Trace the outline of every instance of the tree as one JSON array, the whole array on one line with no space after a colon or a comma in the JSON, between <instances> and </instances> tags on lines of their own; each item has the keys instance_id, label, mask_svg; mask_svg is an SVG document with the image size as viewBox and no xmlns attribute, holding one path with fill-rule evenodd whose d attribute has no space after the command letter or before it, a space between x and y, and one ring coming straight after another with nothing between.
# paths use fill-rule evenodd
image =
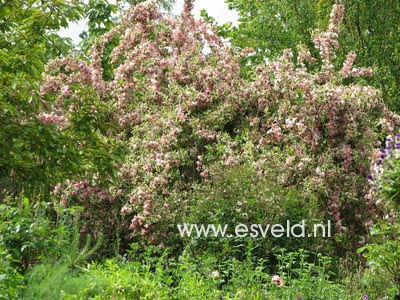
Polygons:
<instances>
[{"instance_id":1,"label":"tree","mask_svg":"<svg viewBox=\"0 0 400 300\"><path fill-rule=\"evenodd\" d=\"M160 8L168 12L172 9L174 2L175 4L175 0L158 0L156 1ZM128 4L129 6L133 7L145 1L146 0L123 0L119 2L124 2Z\"/></svg>"},{"instance_id":2,"label":"tree","mask_svg":"<svg viewBox=\"0 0 400 300\"><path fill-rule=\"evenodd\" d=\"M239 25L223 32L226 37L230 37L232 45L240 48L251 47L255 49L255 55L249 59L253 64L257 64L268 58L274 58L285 48L295 49L300 42L310 48L314 29L324 28L327 24L330 8L335 1L331 0L312 1L308 0L249 0L228 0L229 7L239 11ZM353 51L358 54L357 63L362 66L372 66L376 75L368 81L382 90L385 101L392 108L400 111L400 26L399 22L400 6L399 1L385 0L381 1L357 0L343 1L346 13L341 29L342 33L340 39L341 49L338 53L339 57L338 63L345 60L346 53Z\"/></svg>"},{"instance_id":3,"label":"tree","mask_svg":"<svg viewBox=\"0 0 400 300\"><path fill-rule=\"evenodd\" d=\"M67 40L59 38L55 33L59 28L67 26L68 20L78 20L81 16L81 8L79 2L75 1L70 5L60 2L56 6L51 2L44 4L38 1L1 1L0 8L0 43L1 47L0 52L0 103L1 107L0 124L1 131L0 160L0 186L2 190L6 185L12 190L20 190L23 180L27 185L39 178L43 178L42 172L44 171L38 158L39 155L45 152L45 140L46 134L42 135L42 129L37 126L31 115L37 108L38 103L34 91L43 68L44 64L48 59L67 52L69 45Z\"/></svg>"},{"instance_id":4,"label":"tree","mask_svg":"<svg viewBox=\"0 0 400 300\"><path fill-rule=\"evenodd\" d=\"M49 122L51 115L42 115L38 118L40 108L44 105L38 95L39 89L39 84L45 64L49 59L67 55L72 46L71 40L60 38L56 32L62 27L67 27L69 22L80 20L83 16L83 2L78 0L68 1L23 1L5 0L0 2L0 143L0 198L6 193L18 193L23 192L27 194L44 195L48 194L50 188L62 178L63 174L73 174L82 172L87 164L91 151L86 152L76 148L76 142L73 136L55 131L55 126ZM89 138L88 143L94 140ZM91 148L95 149L92 143Z\"/></svg>"}]
</instances>

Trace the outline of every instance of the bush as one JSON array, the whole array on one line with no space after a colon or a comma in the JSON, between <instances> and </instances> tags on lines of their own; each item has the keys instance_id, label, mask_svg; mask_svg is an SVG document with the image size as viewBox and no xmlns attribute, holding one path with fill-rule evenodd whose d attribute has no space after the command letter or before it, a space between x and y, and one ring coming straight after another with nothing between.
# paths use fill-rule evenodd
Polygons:
<instances>
[{"instance_id":1,"label":"bush","mask_svg":"<svg viewBox=\"0 0 400 300\"><path fill-rule=\"evenodd\" d=\"M299 223L303 220L307 220L307 227L312 227L314 223L319 223L325 221L319 217L318 202L310 195L306 195L300 190L294 187L284 187L276 183L273 178L269 178L263 175L256 175L256 168L248 164L229 166L219 164L209 167L210 176L214 179L194 187L193 193L189 196L189 200L183 207L188 207L187 212L181 214L181 219L179 223L206 225L211 224L227 226L225 237L205 237L199 238L194 235L180 240L195 253L202 253L207 252L224 260L231 257L244 260L247 245L252 242L253 255L260 258L271 259L275 250L283 247L294 251L301 248L316 249L316 247L324 248L328 253L330 241L326 238L304 239L291 237L273 238L268 231L267 236L255 238L249 236L244 238L234 237L229 237L229 235L235 236L234 228L239 224L246 224L249 229L252 224L260 224L263 228L269 224L281 224L285 227L288 220L292 224Z\"/></svg>"},{"instance_id":2,"label":"bush","mask_svg":"<svg viewBox=\"0 0 400 300\"><path fill-rule=\"evenodd\" d=\"M395 284L390 280L388 280L389 276L390 276L385 269L380 266L374 266L369 263L369 268L365 269L360 282L365 292L365 294L369 295L370 299L385 299L386 296L389 299L393 299L397 291Z\"/></svg>"},{"instance_id":3,"label":"bush","mask_svg":"<svg viewBox=\"0 0 400 300\"><path fill-rule=\"evenodd\" d=\"M44 257L53 256L58 256L63 247L63 240L62 235L57 233L54 221L49 218L49 214L51 210L49 204L44 203L32 204L28 198L14 198L8 196L0 206L0 244L12 258L13 266L22 272Z\"/></svg>"},{"instance_id":4,"label":"bush","mask_svg":"<svg viewBox=\"0 0 400 300\"><path fill-rule=\"evenodd\" d=\"M4 247L4 245L0 243L0 257L2 258L0 261L0 299L3 300L15 299L19 299L21 291L21 289L24 285L24 278L15 265L16 263L15 259L7 251Z\"/></svg>"},{"instance_id":5,"label":"bush","mask_svg":"<svg viewBox=\"0 0 400 300\"><path fill-rule=\"evenodd\" d=\"M399 225L397 224L378 223L373 227L371 241L365 246L360 248L359 250L368 260L368 265L374 269L379 268L384 271L392 283L396 285L397 289L400 290L400 243L399 236L400 232Z\"/></svg>"}]
</instances>

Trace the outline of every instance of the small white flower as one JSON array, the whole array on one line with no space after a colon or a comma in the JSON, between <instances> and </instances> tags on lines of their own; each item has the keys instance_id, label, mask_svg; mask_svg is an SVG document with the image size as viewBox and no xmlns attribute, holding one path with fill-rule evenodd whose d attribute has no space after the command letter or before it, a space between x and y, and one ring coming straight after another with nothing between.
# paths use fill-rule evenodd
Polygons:
<instances>
[{"instance_id":1,"label":"small white flower","mask_svg":"<svg viewBox=\"0 0 400 300\"><path fill-rule=\"evenodd\" d=\"M220 277L220 273L218 271L214 271L211 273L211 277L215 278L219 278Z\"/></svg>"}]
</instances>

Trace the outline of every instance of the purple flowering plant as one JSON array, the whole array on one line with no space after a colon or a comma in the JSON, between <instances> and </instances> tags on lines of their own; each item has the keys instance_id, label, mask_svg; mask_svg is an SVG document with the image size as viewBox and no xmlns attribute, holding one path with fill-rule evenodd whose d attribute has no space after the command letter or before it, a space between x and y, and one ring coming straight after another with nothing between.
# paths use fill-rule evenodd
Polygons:
<instances>
[{"instance_id":1,"label":"purple flowering plant","mask_svg":"<svg viewBox=\"0 0 400 300\"><path fill-rule=\"evenodd\" d=\"M372 173L369 177L370 183L372 184L373 190L379 200L386 200L390 203L400 203L400 134L396 134L394 138L389 135L386 139L385 148L380 149L379 156L373 168Z\"/></svg>"},{"instance_id":2,"label":"purple flowering plant","mask_svg":"<svg viewBox=\"0 0 400 300\"><path fill-rule=\"evenodd\" d=\"M368 259L368 265L377 267L383 269L388 273L389 277L400 291L400 230L398 214L396 207L400 202L400 133L393 136L387 136L384 148L380 149L376 156L376 163L373 165L371 175L368 177L372 187L370 195L377 203L381 203L386 209L383 219L371 228L371 240L366 246L359 248L358 252Z\"/></svg>"}]
</instances>

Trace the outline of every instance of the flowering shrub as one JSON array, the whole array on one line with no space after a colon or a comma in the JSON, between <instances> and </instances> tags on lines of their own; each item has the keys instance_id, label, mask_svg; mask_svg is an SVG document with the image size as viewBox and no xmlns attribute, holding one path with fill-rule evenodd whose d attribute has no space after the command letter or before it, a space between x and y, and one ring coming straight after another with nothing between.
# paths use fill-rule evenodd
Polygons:
<instances>
[{"instance_id":1,"label":"flowering shrub","mask_svg":"<svg viewBox=\"0 0 400 300\"><path fill-rule=\"evenodd\" d=\"M391 117L379 99L379 92L371 87L358 85L349 78L370 75L372 70L354 68L355 53L350 53L341 70L334 69L335 52L339 46L337 40L343 9L339 4L334 7L327 31L316 35L314 41L320 56L321 64L304 48L295 61L291 50L286 50L280 59L268 62L255 70L255 78L249 82L240 77L240 59L250 54L250 49L239 54L224 44L212 26L191 16L192 1L187 0L181 17L177 19L163 16L152 1L140 4L126 14L120 24L102 36L92 47L90 62L69 58L57 59L48 65L41 92L49 108L38 117L46 123L55 122L60 131L73 129L78 132L88 119L96 136L123 142L127 147L127 155L119 162L115 181L108 187L98 179L97 174L87 174L87 178L72 178L58 187L57 191L64 205L84 205L91 228L101 220L114 226L125 226L128 219L130 232L158 244L174 226L176 216L186 211L185 206L190 204L188 197L193 185L212 180L210 165L222 167L252 161L261 177L272 172L280 186L299 185L319 197L322 215L329 216L336 222L338 232L345 231L351 236L365 233L363 221L377 213L373 200L364 200L370 158L379 136L378 124L384 124L389 132L393 129ZM119 214L122 221L111 224ZM100 123L114 124L105 128Z\"/></svg>"},{"instance_id":2,"label":"flowering shrub","mask_svg":"<svg viewBox=\"0 0 400 300\"><path fill-rule=\"evenodd\" d=\"M99 185L94 178L67 182L57 188L64 205L83 204L90 215L96 212L89 208L102 201L104 208L91 218L112 220L108 214L113 210L131 219L130 230L155 241L153 225L158 224L164 236L168 227L162 224L168 224L180 207L187 189L193 181L208 180L208 162L223 159L228 165L237 162L233 154L235 145L233 129L239 129L245 109L248 91L243 89L244 83L238 74L240 69L239 56L222 43L211 26L201 21L195 21L190 14L192 3L187 1L184 13L178 20L162 16L154 3L140 4L123 18L121 24L103 36L92 49L92 64L68 58L54 61L47 66L47 73L42 89L43 97L55 97L52 110L58 115L57 120L67 120L58 124L61 131L75 125L74 115L84 107L92 109L93 115L104 115L118 127L118 131L104 133L125 142L131 150L119 168L117 187L111 191L104 191L94 187ZM114 38L120 42L111 52L112 78L106 81L102 67L104 47ZM102 104L102 112L96 107L96 103ZM113 202L113 208L108 207L108 202ZM211 51L206 54L205 47Z\"/></svg>"},{"instance_id":3,"label":"flowering shrub","mask_svg":"<svg viewBox=\"0 0 400 300\"><path fill-rule=\"evenodd\" d=\"M368 76L372 73L371 69L354 68L355 53L350 53L340 70L335 70L335 53L339 46L337 41L340 23L343 16L343 6L335 5L331 14L328 30L315 35L314 42L321 58L321 66L307 49L301 49L295 61L290 50L285 51L280 59L268 62L265 67L258 67L257 90L263 94L254 105L258 108L258 114L250 123L253 127L251 136L258 138L258 145L264 147L257 163L261 170L264 165L271 166L272 172L280 174L280 180L285 185L302 185L306 190L318 194L321 200L321 210L336 222L336 231L351 237L351 245L356 246L355 236L365 234L365 223L378 214L379 210L372 199L364 197L368 192L367 178L371 159L375 147L379 144L380 132L391 132L398 122L398 117L389 112L379 99L379 92L372 87L358 85L354 78L347 84L348 77ZM313 65L316 71L309 71ZM276 164L280 167L277 172Z\"/></svg>"}]
</instances>

